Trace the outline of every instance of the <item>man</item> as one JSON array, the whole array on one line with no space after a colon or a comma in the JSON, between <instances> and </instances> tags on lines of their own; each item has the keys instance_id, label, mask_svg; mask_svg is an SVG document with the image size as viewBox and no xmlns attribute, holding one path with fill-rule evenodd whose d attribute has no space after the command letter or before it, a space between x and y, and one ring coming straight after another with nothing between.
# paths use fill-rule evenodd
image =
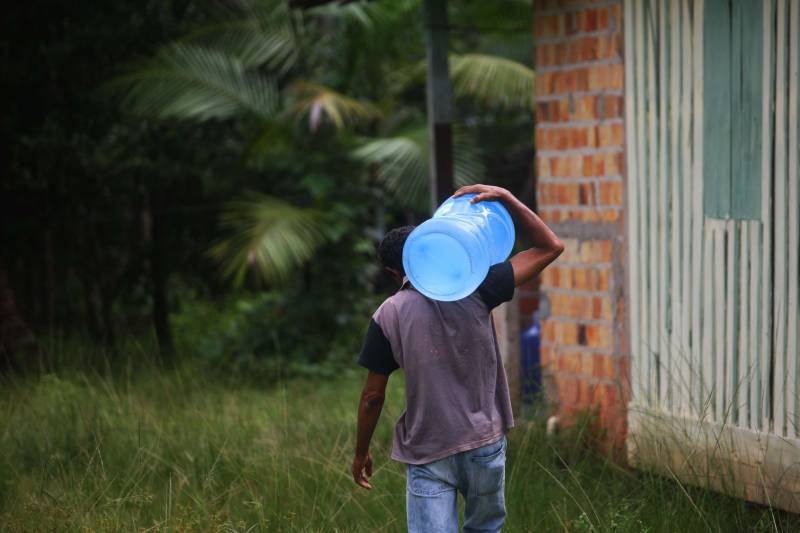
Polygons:
<instances>
[{"instance_id":1,"label":"man","mask_svg":"<svg viewBox=\"0 0 800 533\"><path fill-rule=\"evenodd\" d=\"M372 317L359 360L369 371L358 409L357 442L352 472L355 483L369 490L373 464L368 446L381 412L389 375L398 368L403 368L406 382L406 410L397 421L391 458L407 464L407 519L409 532L454 532L458 530L457 492L465 498L465 531L500 531L505 519L504 497L506 433L514 424L505 372L502 365L490 313L494 307L512 298L515 287L526 283L560 255L564 246L538 216L506 190L496 186L472 185L458 189L454 196L477 193L471 202L501 201L515 219L517 227L532 240L533 247L515 255L508 261L492 266L485 280L473 294L459 301L443 302L430 299L417 292L403 276L402 247L412 227L397 228L388 233L379 246L378 253L385 269L401 284L400 290L384 302Z\"/></svg>"}]
</instances>

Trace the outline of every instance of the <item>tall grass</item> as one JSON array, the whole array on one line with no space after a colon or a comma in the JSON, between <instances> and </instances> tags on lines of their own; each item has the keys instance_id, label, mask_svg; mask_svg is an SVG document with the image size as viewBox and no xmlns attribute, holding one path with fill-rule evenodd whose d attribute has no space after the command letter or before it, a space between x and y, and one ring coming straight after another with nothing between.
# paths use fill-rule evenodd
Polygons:
<instances>
[{"instance_id":1,"label":"tall grass","mask_svg":"<svg viewBox=\"0 0 800 533\"><path fill-rule=\"evenodd\" d=\"M0 529L13 531L405 531L405 479L403 466L388 460L393 424L403 408L402 379L392 377L384 413L371 448L377 464L371 493L354 486L349 473L353 445L356 404L364 374L348 371L333 379L297 379L260 386L247 381L220 380L188 363L166 371L143 360L136 369L115 374L66 371L7 381L0 392ZM541 422L534 420L515 429L510 435L507 477L508 531L799 531L800 519L700 489L684 487L662 477L623 469L586 448L585 427L580 425L554 442L545 436Z\"/></svg>"}]
</instances>

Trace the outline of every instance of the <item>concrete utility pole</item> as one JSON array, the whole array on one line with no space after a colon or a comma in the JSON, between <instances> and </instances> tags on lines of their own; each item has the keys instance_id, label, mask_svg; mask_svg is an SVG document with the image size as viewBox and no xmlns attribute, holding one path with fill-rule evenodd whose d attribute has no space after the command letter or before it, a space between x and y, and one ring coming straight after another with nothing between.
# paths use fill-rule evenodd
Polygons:
<instances>
[{"instance_id":1,"label":"concrete utility pole","mask_svg":"<svg viewBox=\"0 0 800 533\"><path fill-rule=\"evenodd\" d=\"M447 0L424 0L423 10L426 35L427 79L427 106L430 143L430 170L432 211L454 191L453 178L452 108L451 101L451 88L449 76L448 53Z\"/></svg>"}]
</instances>

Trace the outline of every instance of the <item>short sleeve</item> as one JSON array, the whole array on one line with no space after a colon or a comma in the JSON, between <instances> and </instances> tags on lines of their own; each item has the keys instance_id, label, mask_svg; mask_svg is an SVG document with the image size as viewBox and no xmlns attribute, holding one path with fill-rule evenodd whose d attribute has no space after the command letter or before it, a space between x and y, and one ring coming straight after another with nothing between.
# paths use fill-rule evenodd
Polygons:
<instances>
[{"instance_id":1,"label":"short sleeve","mask_svg":"<svg viewBox=\"0 0 800 533\"><path fill-rule=\"evenodd\" d=\"M490 268L486 277L477 290L479 294L490 310L496 307L502 303L511 300L514 294L515 286L513 268L509 260L494 265Z\"/></svg>"},{"instance_id":2,"label":"short sleeve","mask_svg":"<svg viewBox=\"0 0 800 533\"><path fill-rule=\"evenodd\" d=\"M378 323L371 319L368 327L363 346L358 359L358 364L374 372L386 375L390 374L399 367L393 355L391 346Z\"/></svg>"}]
</instances>

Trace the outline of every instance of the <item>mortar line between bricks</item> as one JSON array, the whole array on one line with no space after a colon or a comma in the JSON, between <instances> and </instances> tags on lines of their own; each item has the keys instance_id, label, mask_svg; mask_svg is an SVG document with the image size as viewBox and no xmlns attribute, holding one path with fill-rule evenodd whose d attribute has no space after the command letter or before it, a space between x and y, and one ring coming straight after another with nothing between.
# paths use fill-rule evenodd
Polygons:
<instances>
[{"instance_id":1,"label":"mortar line between bricks","mask_svg":"<svg viewBox=\"0 0 800 533\"><path fill-rule=\"evenodd\" d=\"M577 11L581 11L589 9L612 7L623 5L619 0L606 0L608 1L595 3L589 2L582 4L575 4L568 6L555 8L533 9L533 17L556 15L561 14L565 14Z\"/></svg>"},{"instance_id":2,"label":"mortar line between bricks","mask_svg":"<svg viewBox=\"0 0 800 533\"><path fill-rule=\"evenodd\" d=\"M556 44L565 43L585 37L606 36L612 36L621 33L622 30L618 28L607 28L609 29L595 30L595 31L571 33L567 35L563 35L551 37L546 37L534 38L534 47L543 44Z\"/></svg>"},{"instance_id":3,"label":"mortar line between bricks","mask_svg":"<svg viewBox=\"0 0 800 533\"><path fill-rule=\"evenodd\" d=\"M536 103L545 102L559 102L562 100L568 100L571 98L581 98L585 96L614 96L625 97L625 89L596 89L589 91L576 91L561 93L541 94L536 96ZM614 119L622 121L624 117L614 117L607 120L612 120ZM578 123L582 121L574 121Z\"/></svg>"},{"instance_id":4,"label":"mortar line between bricks","mask_svg":"<svg viewBox=\"0 0 800 533\"><path fill-rule=\"evenodd\" d=\"M620 183L624 181L621 175L604 176L577 177L573 178L551 177L553 176L539 177L537 180L539 184L575 184L604 183Z\"/></svg>"},{"instance_id":5,"label":"mortar line between bricks","mask_svg":"<svg viewBox=\"0 0 800 533\"><path fill-rule=\"evenodd\" d=\"M556 349L560 353L566 352L568 353L583 352L590 351L599 355L615 356L613 355L611 347L593 347L586 345L568 344L546 341L543 340L541 346L547 348Z\"/></svg>"},{"instance_id":6,"label":"mortar line between bricks","mask_svg":"<svg viewBox=\"0 0 800 533\"><path fill-rule=\"evenodd\" d=\"M606 208L621 209L622 205L608 204L582 205L576 204L577 205L567 204L558 204L554 205L544 205L539 207L539 211L552 212L559 210L567 210L581 212L592 212L600 208ZM585 224L597 225L598 223L581 221L575 221ZM607 224L611 226L616 226L616 222L611 223L600 223L601 224Z\"/></svg>"},{"instance_id":7,"label":"mortar line between bricks","mask_svg":"<svg viewBox=\"0 0 800 533\"><path fill-rule=\"evenodd\" d=\"M613 326L613 320L609 319L589 319L577 318L569 316L559 315L552 314L552 308L551 313L546 320L555 320L559 322L581 325Z\"/></svg>"},{"instance_id":8,"label":"mortar line between bricks","mask_svg":"<svg viewBox=\"0 0 800 533\"><path fill-rule=\"evenodd\" d=\"M624 118L620 117L612 117L614 118L602 119L583 120L561 121L540 121L535 124L535 129L549 130L554 129L580 127L589 127L603 125L624 125Z\"/></svg>"},{"instance_id":9,"label":"mortar line between bricks","mask_svg":"<svg viewBox=\"0 0 800 533\"><path fill-rule=\"evenodd\" d=\"M590 374L566 372L554 368L549 370L551 372L558 375L560 377L562 376L586 382L593 385L609 385L618 386L619 384L618 380L607 378L599 378Z\"/></svg>"},{"instance_id":10,"label":"mortar line between bricks","mask_svg":"<svg viewBox=\"0 0 800 533\"><path fill-rule=\"evenodd\" d=\"M548 286L547 289L550 292L554 292L558 294L566 295L590 297L611 296L613 291L609 290L600 290L578 289L554 286Z\"/></svg>"},{"instance_id":11,"label":"mortar line between bricks","mask_svg":"<svg viewBox=\"0 0 800 533\"><path fill-rule=\"evenodd\" d=\"M539 157L564 157L578 155L614 154L620 153L624 152L624 145L612 145L614 146L575 148L571 149L553 150L545 150L541 149L536 152Z\"/></svg>"},{"instance_id":12,"label":"mortar line between bricks","mask_svg":"<svg viewBox=\"0 0 800 533\"><path fill-rule=\"evenodd\" d=\"M555 65L541 66L536 68L536 74L545 73L562 72L568 70L574 70L582 68L588 68L599 65L609 65L622 64L623 62L622 57L610 58L573 63L566 63Z\"/></svg>"},{"instance_id":13,"label":"mortar line between bricks","mask_svg":"<svg viewBox=\"0 0 800 533\"><path fill-rule=\"evenodd\" d=\"M594 269L599 270L612 268L613 263L608 262L600 263L601 262L583 263L558 261L552 264L554 265L567 268L577 268ZM579 238L564 234L561 236L565 239L574 239ZM540 291L548 291L549 287L541 287ZM595 240L593 239L582 239L585 240Z\"/></svg>"}]
</instances>

